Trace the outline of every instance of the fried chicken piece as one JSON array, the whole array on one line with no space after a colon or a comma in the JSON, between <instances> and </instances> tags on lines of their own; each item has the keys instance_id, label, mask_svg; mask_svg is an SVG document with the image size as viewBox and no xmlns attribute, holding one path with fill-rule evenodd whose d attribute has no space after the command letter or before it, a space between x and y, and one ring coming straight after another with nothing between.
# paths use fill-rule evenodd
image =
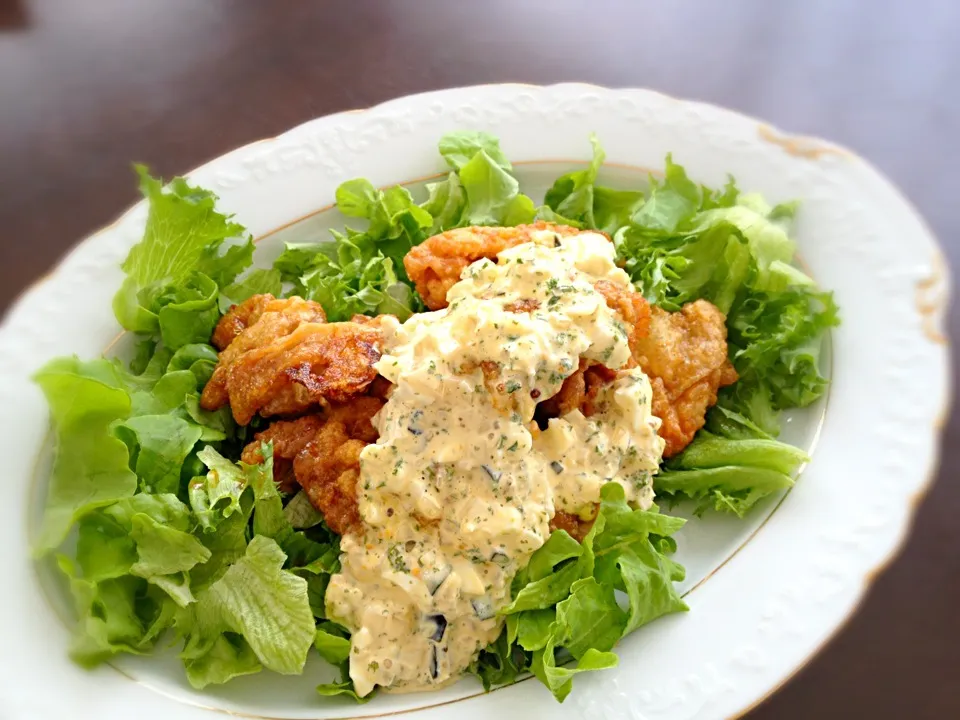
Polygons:
<instances>
[{"instance_id":1,"label":"fried chicken piece","mask_svg":"<svg viewBox=\"0 0 960 720\"><path fill-rule=\"evenodd\" d=\"M564 530L575 539L579 542L583 540L592 527L596 519L598 505L594 504L592 516L589 520L585 520L578 515L559 510L556 511L554 516L550 521L549 526L552 533L558 530Z\"/></svg>"},{"instance_id":2,"label":"fried chicken piece","mask_svg":"<svg viewBox=\"0 0 960 720\"><path fill-rule=\"evenodd\" d=\"M306 322L280 337L269 337L262 346L247 342L249 333L254 333L269 313L265 313L260 320L242 333L221 355L219 364L207 387L220 377L214 393L205 388L201 400L202 407L211 411L229 402L234 417L238 424L245 425L259 412L263 416L294 414L327 402L344 402L364 392L378 374L372 365L379 360L381 334L377 327L348 322L325 324ZM244 349L234 353L234 346L240 343Z\"/></svg>"},{"instance_id":3,"label":"fried chicken piece","mask_svg":"<svg viewBox=\"0 0 960 720\"><path fill-rule=\"evenodd\" d=\"M238 304L233 305L221 319L214 331L211 342L218 350L224 350L238 336L251 325L255 323L262 315L269 303L275 300L274 296L267 294L257 294Z\"/></svg>"},{"instance_id":4,"label":"fried chicken piece","mask_svg":"<svg viewBox=\"0 0 960 720\"><path fill-rule=\"evenodd\" d=\"M313 505L323 514L329 526L340 534L359 521L355 484L359 471L359 450L377 440L378 434L371 420L385 403L383 399L363 395L344 405L333 405L322 412L287 421L278 421L254 436L254 440L244 448L241 458L244 463L253 464L262 462L261 443L273 442L274 479L284 493L291 493L303 485Z\"/></svg>"},{"instance_id":5,"label":"fried chicken piece","mask_svg":"<svg viewBox=\"0 0 960 720\"><path fill-rule=\"evenodd\" d=\"M550 419L560 417L578 409L588 418L600 410L596 405L596 398L602 388L615 380L619 372L598 364L590 364L581 358L580 368L571 375L567 377L557 394L538 404L534 415L539 427L546 428Z\"/></svg>"},{"instance_id":6,"label":"fried chicken piece","mask_svg":"<svg viewBox=\"0 0 960 720\"><path fill-rule=\"evenodd\" d=\"M593 287L604 296L607 306L617 312L628 327L628 340L632 353L640 339L647 337L649 331L651 312L650 305L642 295L631 288L620 285L607 280L598 280Z\"/></svg>"},{"instance_id":7,"label":"fried chicken piece","mask_svg":"<svg viewBox=\"0 0 960 720\"><path fill-rule=\"evenodd\" d=\"M211 342L221 350L218 364L201 397L201 405L206 409L215 409L224 405L230 400L227 390L227 369L242 354L287 335L304 322L323 323L327 319L321 305L295 296L287 299L277 299L268 294L253 296L239 305L234 305L221 319L214 331Z\"/></svg>"},{"instance_id":8,"label":"fried chicken piece","mask_svg":"<svg viewBox=\"0 0 960 720\"><path fill-rule=\"evenodd\" d=\"M293 461L306 445L315 438L326 422L326 418L318 414L302 417L294 420L274 422L265 430L254 435L254 440L244 447L241 457L242 462L249 464L260 464L264 459L261 453L261 443L273 442L273 469L274 479L284 493L293 493L299 485L294 474Z\"/></svg>"},{"instance_id":9,"label":"fried chicken piece","mask_svg":"<svg viewBox=\"0 0 960 720\"><path fill-rule=\"evenodd\" d=\"M572 374L566 378L556 394L538 404L535 413L535 418L540 426L545 428L549 419L561 417L579 408L585 397L586 393L585 373L587 366L587 360L581 359L579 368Z\"/></svg>"},{"instance_id":10,"label":"fried chicken piece","mask_svg":"<svg viewBox=\"0 0 960 720\"><path fill-rule=\"evenodd\" d=\"M369 444L377 440L377 431L371 421L384 402L374 397L364 397L342 406L336 406L324 414L325 422L315 437L297 455L294 461L294 473L312 503L323 515L328 526L335 532L341 535L357 530L361 527L356 486L360 473L360 452Z\"/></svg>"},{"instance_id":11,"label":"fried chicken piece","mask_svg":"<svg viewBox=\"0 0 960 720\"><path fill-rule=\"evenodd\" d=\"M584 372L584 380L585 392L579 406L585 416L590 417L600 410L596 405L597 396L603 387L613 382L620 373L597 363L589 366Z\"/></svg>"},{"instance_id":12,"label":"fried chicken piece","mask_svg":"<svg viewBox=\"0 0 960 720\"><path fill-rule=\"evenodd\" d=\"M540 304L538 300L531 298L525 298L504 305L504 310L508 312L517 314L530 313L540 308Z\"/></svg>"},{"instance_id":13,"label":"fried chicken piece","mask_svg":"<svg viewBox=\"0 0 960 720\"><path fill-rule=\"evenodd\" d=\"M487 227L477 226L457 228L429 238L409 251L404 258L404 267L429 310L439 310L447 306L446 296L450 288L459 281L462 271L470 264L483 258L495 259L497 254L508 248L533 241L533 233L545 230L551 230L562 237L578 234L583 231L567 226L544 222L539 222L513 227Z\"/></svg>"},{"instance_id":14,"label":"fried chicken piece","mask_svg":"<svg viewBox=\"0 0 960 720\"><path fill-rule=\"evenodd\" d=\"M727 356L725 316L712 304L703 299L684 305L680 312L670 313L656 307L652 308L648 338L637 338L634 350L634 358L650 379L653 390L652 412L663 421L659 434L665 441L664 458L676 455L691 442L695 434L704 425L706 410L716 403L718 389L736 381L737 375Z\"/></svg>"}]
</instances>

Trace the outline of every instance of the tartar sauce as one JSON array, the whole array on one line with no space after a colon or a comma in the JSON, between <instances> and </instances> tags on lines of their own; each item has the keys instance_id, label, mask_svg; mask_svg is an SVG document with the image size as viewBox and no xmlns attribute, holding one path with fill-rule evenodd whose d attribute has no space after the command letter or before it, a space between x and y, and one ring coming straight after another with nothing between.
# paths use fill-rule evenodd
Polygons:
<instances>
[{"instance_id":1,"label":"tartar sauce","mask_svg":"<svg viewBox=\"0 0 960 720\"><path fill-rule=\"evenodd\" d=\"M628 329L593 286L601 279L629 287L629 277L614 264L614 246L603 236L589 232L565 238L545 230L528 243L500 252L497 263L484 259L469 266L448 294L447 309L413 316L404 323L384 321L384 353L376 369L396 387L376 420L381 437L362 452L358 497L363 531L341 538L341 572L332 576L325 599L329 616L351 630L350 675L361 697L378 685L395 692L433 688L456 679L503 628L497 610L510 602L510 581L549 536L549 522L555 511L580 512L597 502L604 482L623 484L628 500L644 509L653 502L652 476L657 470L664 442L657 436L659 421L650 413L650 380L637 368L623 370L597 397L598 412L587 418L579 410L552 421L541 433L532 418L537 403L555 394L583 357L617 370L629 362Z\"/></svg>"}]
</instances>

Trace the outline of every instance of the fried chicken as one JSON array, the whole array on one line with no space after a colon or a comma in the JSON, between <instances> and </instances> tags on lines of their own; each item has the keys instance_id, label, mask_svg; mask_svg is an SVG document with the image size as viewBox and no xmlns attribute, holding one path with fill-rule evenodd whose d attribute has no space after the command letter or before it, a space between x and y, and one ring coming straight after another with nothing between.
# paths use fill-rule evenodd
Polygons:
<instances>
[{"instance_id":1,"label":"fried chicken","mask_svg":"<svg viewBox=\"0 0 960 720\"><path fill-rule=\"evenodd\" d=\"M384 404L379 398L366 397L357 399L346 405L335 407L325 414L326 421L313 440L300 451L294 460L294 471L297 479L306 492L311 502L324 516L326 523L335 532L342 535L360 528L360 521L356 484L360 474L360 452L369 444L377 440L377 432L371 420Z\"/></svg>"},{"instance_id":2,"label":"fried chicken","mask_svg":"<svg viewBox=\"0 0 960 720\"><path fill-rule=\"evenodd\" d=\"M649 376L653 390L652 412L663 421L659 435L665 440L664 458L676 455L691 442L695 434L704 425L706 410L716 403L718 389L736 381L737 375L727 356L725 317L715 306L703 299L684 305L680 312L670 313L656 307L652 308L648 337L636 339L634 356L641 369Z\"/></svg>"},{"instance_id":3,"label":"fried chicken","mask_svg":"<svg viewBox=\"0 0 960 720\"><path fill-rule=\"evenodd\" d=\"M596 511L598 506L594 505L593 518L586 520L577 515L558 510L550 521L549 526L552 533L558 530L564 530L575 539L578 541L582 541L592 527L596 519Z\"/></svg>"},{"instance_id":4,"label":"fried chicken","mask_svg":"<svg viewBox=\"0 0 960 720\"><path fill-rule=\"evenodd\" d=\"M242 305L234 308L221 321L214 335L222 342L241 325L246 325L221 352L219 362L201 397L203 409L213 410L229 403L235 419L241 425L247 424L258 412L264 416L297 414L329 401L343 402L363 392L377 375L373 365L379 358L380 331L378 324L325 323L322 308L315 303L297 298L263 301L263 296L255 296Z\"/></svg>"},{"instance_id":5,"label":"fried chicken","mask_svg":"<svg viewBox=\"0 0 960 720\"><path fill-rule=\"evenodd\" d=\"M253 296L239 305L235 305L222 317L214 331L211 341L221 351L218 364L201 397L201 405L206 409L216 409L228 403L230 397L227 388L228 368L242 354L287 335L304 322L323 323L326 319L323 308L317 303L299 298L277 299L268 294Z\"/></svg>"},{"instance_id":6,"label":"fried chicken","mask_svg":"<svg viewBox=\"0 0 960 720\"><path fill-rule=\"evenodd\" d=\"M459 281L462 271L470 264L483 258L493 259L505 249L533 241L535 232L550 230L562 237L578 234L583 231L567 226L544 222L539 222L513 227L486 227L478 226L457 228L429 238L409 251L404 258L404 267L429 310L439 310L447 306L446 296L450 288Z\"/></svg>"},{"instance_id":7,"label":"fried chicken","mask_svg":"<svg viewBox=\"0 0 960 720\"><path fill-rule=\"evenodd\" d=\"M736 381L737 375L727 356L725 317L711 303L701 300L686 305L678 313L670 313L656 307L652 308L638 295L609 283L597 283L597 289L604 294L611 307L615 307L634 330L629 334L634 360L649 377L653 388L652 413L663 421L659 433L665 441L664 458L676 455L690 443L698 430L703 427L707 410L716 403L718 389ZM616 371L581 360L580 368L566 379L557 394L537 405L536 419L543 428L550 418L561 417L578 408L588 417L595 412L594 402L600 388L615 379Z\"/></svg>"},{"instance_id":8,"label":"fried chicken","mask_svg":"<svg viewBox=\"0 0 960 720\"><path fill-rule=\"evenodd\" d=\"M257 335L247 335L246 343L261 344L268 333L276 337L289 332L302 322L326 322L326 317L321 304L294 296L288 299L276 299L272 294L260 294L252 296L240 304L233 305L221 319L216 328L211 339L212 344L219 350L223 351L246 330L255 324L259 325ZM242 345L236 347L233 352L241 351L246 347ZM260 322L266 313L272 314Z\"/></svg>"},{"instance_id":9,"label":"fried chicken","mask_svg":"<svg viewBox=\"0 0 960 720\"><path fill-rule=\"evenodd\" d=\"M284 493L293 493L299 485L294 474L293 461L303 448L316 437L326 421L324 416L317 414L298 418L294 420L274 422L265 430L254 435L254 440L245 446L241 456L243 462L249 464L258 464L262 462L261 443L273 442L273 469L274 479Z\"/></svg>"},{"instance_id":10,"label":"fried chicken","mask_svg":"<svg viewBox=\"0 0 960 720\"><path fill-rule=\"evenodd\" d=\"M642 338L647 337L649 330L651 311L650 305L642 295L630 288L622 286L607 280L598 280L593 287L605 298L607 306L617 312L628 327L630 351L635 354L636 343Z\"/></svg>"},{"instance_id":11,"label":"fried chicken","mask_svg":"<svg viewBox=\"0 0 960 720\"><path fill-rule=\"evenodd\" d=\"M311 502L324 516L326 523L337 533L342 534L359 525L355 486L359 473L359 453L366 445L376 441L378 434L371 420L385 403L382 399L370 396L354 398L349 404L331 406L321 413L309 415L294 420L273 422L270 427L254 436L254 440L244 448L241 459L249 464L262 462L261 443L273 442L274 479L284 493L292 493L301 485Z\"/></svg>"},{"instance_id":12,"label":"fried chicken","mask_svg":"<svg viewBox=\"0 0 960 720\"><path fill-rule=\"evenodd\" d=\"M594 413L593 403L600 387L616 378L616 372L604 366L581 359L579 369L566 378L558 393L538 405L536 418L542 426L551 418L560 417L576 409L581 409L587 417ZM616 311L627 327L630 348L634 355L638 341L648 335L651 311L649 304L640 293L606 280L600 280L593 287L604 296L607 306ZM628 366L635 364L632 359Z\"/></svg>"}]
</instances>

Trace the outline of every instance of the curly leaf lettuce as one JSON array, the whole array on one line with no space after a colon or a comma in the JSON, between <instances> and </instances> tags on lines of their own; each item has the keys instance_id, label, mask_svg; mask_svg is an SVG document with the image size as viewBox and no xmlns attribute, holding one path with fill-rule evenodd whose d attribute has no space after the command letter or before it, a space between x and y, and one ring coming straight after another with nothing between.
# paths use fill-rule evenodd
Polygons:
<instances>
[{"instance_id":1,"label":"curly leaf lettuce","mask_svg":"<svg viewBox=\"0 0 960 720\"><path fill-rule=\"evenodd\" d=\"M727 315L728 347L740 380L721 391L717 407L708 412L707 425L717 436L713 445L742 438L771 439L779 433L781 410L809 405L824 394L827 382L819 367L824 334L840 321L831 294L819 291L811 278L792 264L796 249L789 230L798 204L769 205L758 194L742 194L732 178L719 191L696 184L668 154L663 178L651 177L645 194L603 188L596 184L604 153L593 137L594 157L589 167L560 177L546 195L547 219L571 220L581 226L600 229L613 236L620 263L649 301L671 312L694 300L707 299ZM700 511L710 506L742 515L765 496L793 484L788 473L754 466L755 457L733 457L743 446L730 444L727 464L722 467L695 466L693 452L679 465L673 462L655 481L657 492L674 498L687 497L698 500Z\"/></svg>"},{"instance_id":2,"label":"curly leaf lettuce","mask_svg":"<svg viewBox=\"0 0 960 720\"><path fill-rule=\"evenodd\" d=\"M209 469L205 476L195 478L190 482L188 492L189 502L194 514L204 529L213 530L222 519L228 518L234 513L242 510L241 496L248 485L248 471L252 466L238 465L225 458L211 446L205 446L196 456Z\"/></svg>"},{"instance_id":3,"label":"curly leaf lettuce","mask_svg":"<svg viewBox=\"0 0 960 720\"><path fill-rule=\"evenodd\" d=\"M381 191L364 179L354 179L341 184L336 191L337 206L344 215L368 221L364 230L347 227L343 232L332 231L332 239L323 242L288 244L272 266L293 292L321 303L331 321L347 320L355 314L393 314L403 320L424 308L403 268L403 258L410 249L435 233L465 225L513 225L532 221L537 213L532 200L522 193L496 138L485 133L469 131L448 134L440 140L440 153L452 170L444 181L427 184L428 199L417 205L408 189L398 186Z\"/></svg>"},{"instance_id":4,"label":"curly leaf lettuce","mask_svg":"<svg viewBox=\"0 0 960 720\"><path fill-rule=\"evenodd\" d=\"M287 558L275 541L257 534L249 543L243 556L230 565L222 576L198 594L195 604L186 609L178 621L178 627L187 640L182 654L191 684L198 688L265 668L284 674L296 674L301 672L316 634L314 618L309 605L306 581L281 567Z\"/></svg>"},{"instance_id":5,"label":"curly leaf lettuce","mask_svg":"<svg viewBox=\"0 0 960 720\"><path fill-rule=\"evenodd\" d=\"M204 275L211 284L227 286L252 263L253 244L243 227L215 209L216 197L212 192L191 186L182 178L176 178L165 187L159 179L151 177L144 166L135 166L140 179L140 189L150 205L143 240L132 248L122 266L127 276L113 303L116 318L124 328L141 333L155 333L161 330L161 307L170 302L171 289L195 271ZM200 301L197 297L174 297L174 304ZM239 243L227 243L234 239L240 239Z\"/></svg>"},{"instance_id":6,"label":"curly leaf lettuce","mask_svg":"<svg viewBox=\"0 0 960 720\"><path fill-rule=\"evenodd\" d=\"M621 638L664 614L687 610L673 585L684 578L683 568L663 553L673 549L669 536L678 531L685 521L652 511L636 510L627 505L622 487L612 482L602 487L602 499L596 520L581 544L562 530L552 533L545 544L534 553L527 567L518 573L512 585L513 601L498 612L507 616L506 632L494 644L484 650L471 669L488 687L513 681L519 673L529 669L562 701L570 691L575 673L613 667L617 656L610 652ZM627 594L628 610L622 609L614 593L618 590ZM566 666L566 657L578 661L573 668Z\"/></svg>"},{"instance_id":7,"label":"curly leaf lettuce","mask_svg":"<svg viewBox=\"0 0 960 720\"><path fill-rule=\"evenodd\" d=\"M43 391L49 405L57 440L56 453L43 519L35 550L42 555L60 545L74 523L88 511L134 494L137 488L137 476L129 467L127 446L111 432L112 425L127 418L131 410L130 397L121 387L113 364L105 360L82 362L74 357L54 360L36 374L35 379Z\"/></svg>"}]
</instances>

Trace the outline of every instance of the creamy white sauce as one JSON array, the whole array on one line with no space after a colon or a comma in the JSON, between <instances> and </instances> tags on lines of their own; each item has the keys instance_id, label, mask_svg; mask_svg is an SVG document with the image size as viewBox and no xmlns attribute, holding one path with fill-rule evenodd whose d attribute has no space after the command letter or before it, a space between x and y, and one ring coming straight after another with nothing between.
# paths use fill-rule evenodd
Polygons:
<instances>
[{"instance_id":1,"label":"creamy white sauce","mask_svg":"<svg viewBox=\"0 0 960 720\"><path fill-rule=\"evenodd\" d=\"M484 259L468 267L448 294L449 308L412 317L404 323L384 321L385 353L376 367L396 388L378 417L379 441L363 450L358 495L363 532L342 537L341 572L332 577L325 597L329 616L352 630L350 674L359 695L366 695L377 685L396 691L433 688L456 679L503 628L496 610L510 602L510 580L549 535L549 521L557 509L580 513L599 500L600 487L610 480L624 485L629 501L646 508L653 500L652 482L664 445L656 433L660 421L650 414L651 384L639 369L626 370L596 398L599 411L587 419L578 410L551 422L541 434L532 421L535 404L555 394L583 357L616 369L629 362L627 328L592 285L601 278L628 287L628 276L614 264L614 246L602 236L590 232L563 239L546 230L529 243L501 252L498 264ZM523 300L536 300L540 307L529 312L509 312L504 306Z\"/></svg>"}]
</instances>

